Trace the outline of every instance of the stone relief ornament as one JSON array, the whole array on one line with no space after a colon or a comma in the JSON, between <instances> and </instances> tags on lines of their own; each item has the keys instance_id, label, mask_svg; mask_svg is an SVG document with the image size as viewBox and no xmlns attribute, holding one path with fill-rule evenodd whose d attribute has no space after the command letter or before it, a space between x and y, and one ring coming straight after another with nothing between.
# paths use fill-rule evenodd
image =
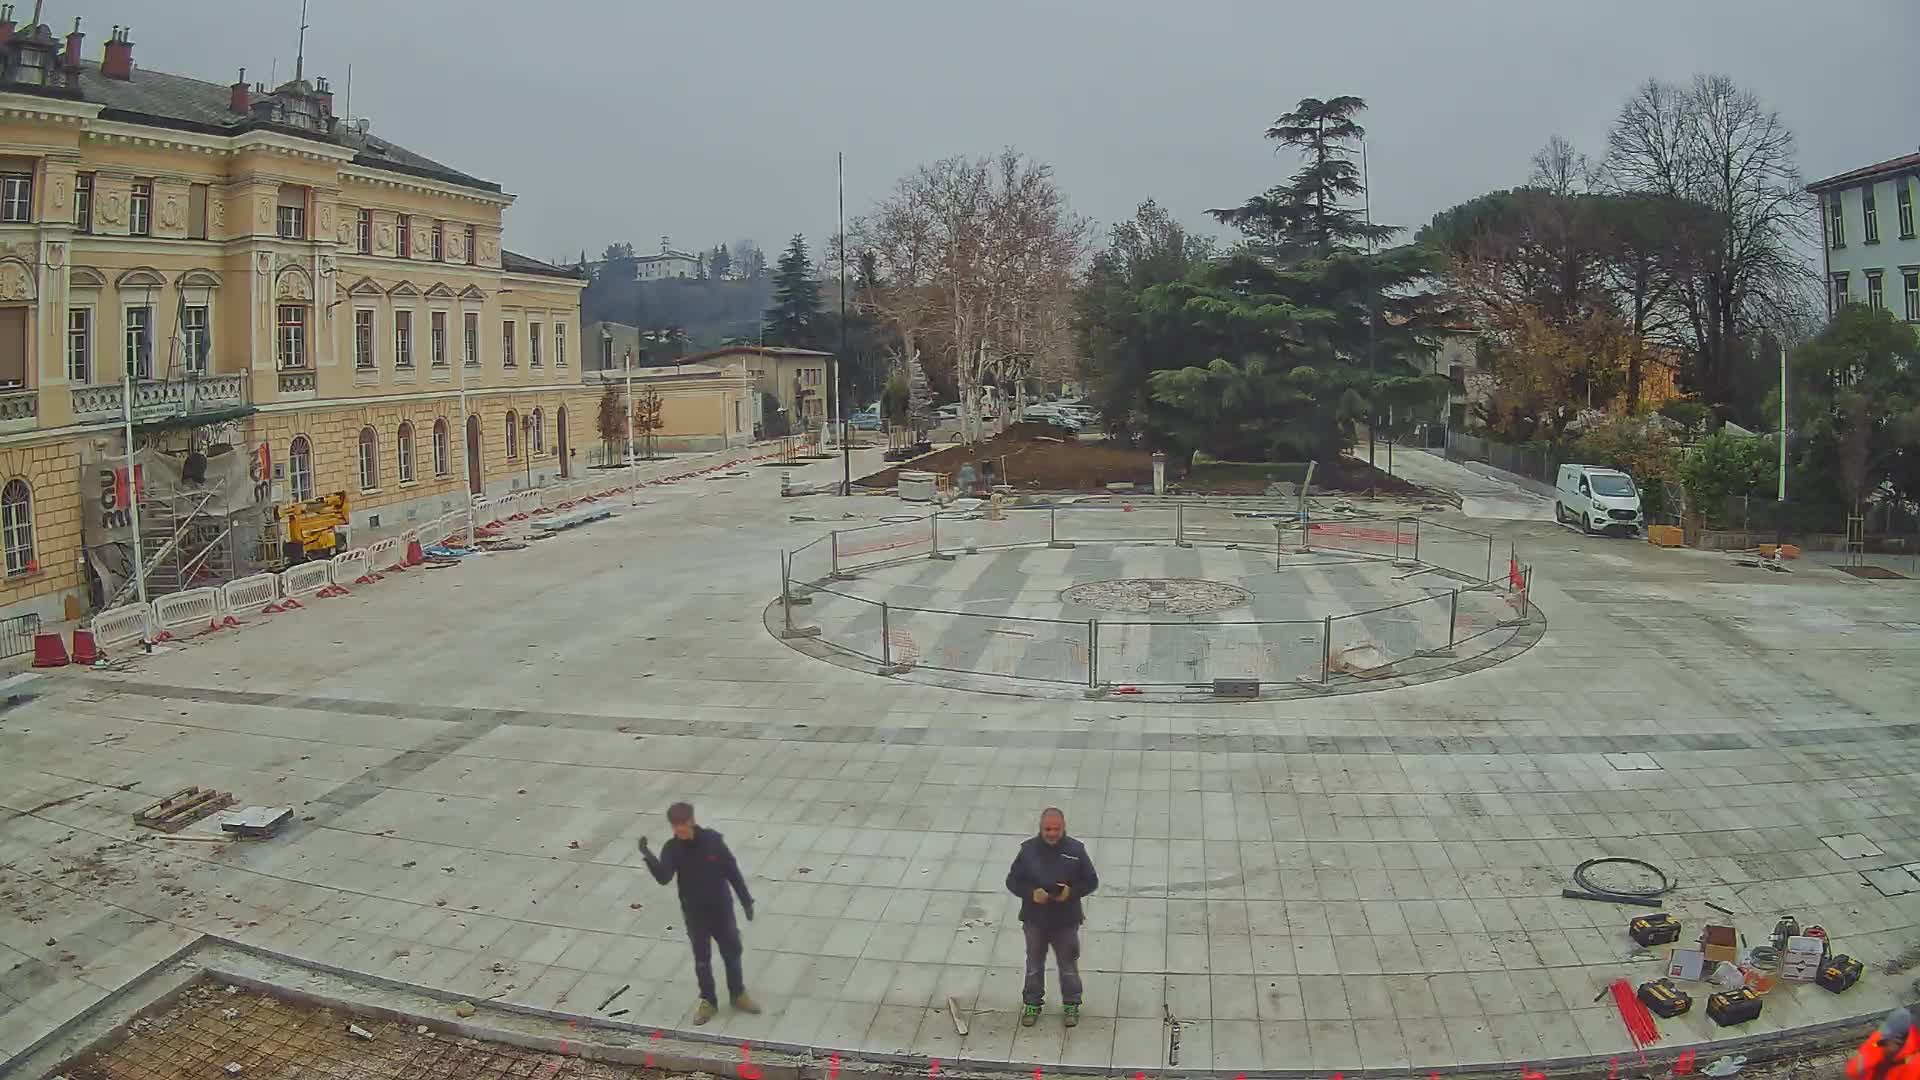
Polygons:
<instances>
[{"instance_id":1,"label":"stone relief ornament","mask_svg":"<svg viewBox=\"0 0 1920 1080\"><path fill-rule=\"evenodd\" d=\"M376 246L379 252L392 252L395 248L395 226L390 222L382 222L378 227L377 231Z\"/></svg>"},{"instance_id":2,"label":"stone relief ornament","mask_svg":"<svg viewBox=\"0 0 1920 1080\"><path fill-rule=\"evenodd\" d=\"M224 201L218 200L209 200L208 210L209 220L214 227L224 229L226 222L226 210Z\"/></svg>"},{"instance_id":3,"label":"stone relief ornament","mask_svg":"<svg viewBox=\"0 0 1920 1080\"><path fill-rule=\"evenodd\" d=\"M261 202L258 207L258 211L257 218L259 226L264 228L272 224L273 214L273 208L264 202Z\"/></svg>"},{"instance_id":4,"label":"stone relief ornament","mask_svg":"<svg viewBox=\"0 0 1920 1080\"><path fill-rule=\"evenodd\" d=\"M65 268L66 260L66 249L64 244L58 243L50 243L47 248L46 262L49 267L55 269Z\"/></svg>"},{"instance_id":5,"label":"stone relief ornament","mask_svg":"<svg viewBox=\"0 0 1920 1080\"><path fill-rule=\"evenodd\" d=\"M111 191L100 198L97 209L100 218L105 224L116 225L125 224L128 201L128 196L125 192Z\"/></svg>"},{"instance_id":6,"label":"stone relief ornament","mask_svg":"<svg viewBox=\"0 0 1920 1080\"><path fill-rule=\"evenodd\" d=\"M417 259L426 259L430 253L431 239L429 233L424 229L414 229L411 235L412 256Z\"/></svg>"},{"instance_id":7,"label":"stone relief ornament","mask_svg":"<svg viewBox=\"0 0 1920 1080\"><path fill-rule=\"evenodd\" d=\"M480 260L490 265L498 260L499 254L498 240L491 236L483 236L478 242Z\"/></svg>"},{"instance_id":8,"label":"stone relief ornament","mask_svg":"<svg viewBox=\"0 0 1920 1080\"><path fill-rule=\"evenodd\" d=\"M312 300L311 286L305 274L296 272L285 272L280 276L277 291L277 299L300 301Z\"/></svg>"},{"instance_id":9,"label":"stone relief ornament","mask_svg":"<svg viewBox=\"0 0 1920 1080\"><path fill-rule=\"evenodd\" d=\"M324 235L333 231L333 210L331 204L321 204L318 213L318 234Z\"/></svg>"},{"instance_id":10,"label":"stone relief ornament","mask_svg":"<svg viewBox=\"0 0 1920 1080\"><path fill-rule=\"evenodd\" d=\"M338 242L343 245L351 244L355 239L356 223L343 214L339 220L336 234Z\"/></svg>"},{"instance_id":11,"label":"stone relief ornament","mask_svg":"<svg viewBox=\"0 0 1920 1080\"><path fill-rule=\"evenodd\" d=\"M57 208L68 205L68 183L65 176L56 176L53 181L51 198L53 207Z\"/></svg>"},{"instance_id":12,"label":"stone relief ornament","mask_svg":"<svg viewBox=\"0 0 1920 1080\"><path fill-rule=\"evenodd\" d=\"M20 263L10 261L0 265L0 300L16 301L32 299L31 281L27 267Z\"/></svg>"},{"instance_id":13,"label":"stone relief ornament","mask_svg":"<svg viewBox=\"0 0 1920 1080\"><path fill-rule=\"evenodd\" d=\"M182 224L182 208L177 195L169 195L162 206L159 217L160 224L165 228L171 230L180 228Z\"/></svg>"}]
</instances>

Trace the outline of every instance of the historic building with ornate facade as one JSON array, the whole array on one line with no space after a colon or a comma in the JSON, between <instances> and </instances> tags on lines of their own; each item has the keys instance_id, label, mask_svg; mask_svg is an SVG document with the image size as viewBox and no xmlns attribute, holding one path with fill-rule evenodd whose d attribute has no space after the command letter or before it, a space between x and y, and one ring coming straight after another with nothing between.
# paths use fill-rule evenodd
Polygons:
<instances>
[{"instance_id":1,"label":"historic building with ornate facade","mask_svg":"<svg viewBox=\"0 0 1920 1080\"><path fill-rule=\"evenodd\" d=\"M514 196L336 117L328 82L303 75L272 89L239 78L225 85L137 67L130 31L118 28L89 56L82 32L14 24L9 7L0 18L0 532L5 558L0 613L71 619L104 599L81 533L86 500L125 498L126 428L138 446L165 444L186 454L240 449L260 461L261 500L279 503L345 491L356 529L384 529L459 506L466 497L540 483L585 467L577 448L592 443L598 390L580 377L579 275L502 249L502 217Z\"/></svg>"}]
</instances>

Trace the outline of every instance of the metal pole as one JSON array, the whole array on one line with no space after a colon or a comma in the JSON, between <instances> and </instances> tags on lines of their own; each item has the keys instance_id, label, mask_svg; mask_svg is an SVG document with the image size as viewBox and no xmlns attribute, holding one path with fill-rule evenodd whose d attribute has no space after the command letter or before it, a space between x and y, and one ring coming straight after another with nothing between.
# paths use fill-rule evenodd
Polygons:
<instances>
[{"instance_id":1,"label":"metal pole","mask_svg":"<svg viewBox=\"0 0 1920 1080\"><path fill-rule=\"evenodd\" d=\"M1413 561L1417 563L1420 561L1420 519L1416 517L1413 521L1414 530L1413 537L1413 544L1414 548L1413 557Z\"/></svg>"},{"instance_id":2,"label":"metal pole","mask_svg":"<svg viewBox=\"0 0 1920 1080\"><path fill-rule=\"evenodd\" d=\"M882 666L891 670L890 643L890 612L889 605L883 601L880 605L882 628Z\"/></svg>"},{"instance_id":3,"label":"metal pole","mask_svg":"<svg viewBox=\"0 0 1920 1080\"><path fill-rule=\"evenodd\" d=\"M1049 544L1051 545L1057 542L1056 515L1057 512L1055 508L1049 506Z\"/></svg>"},{"instance_id":4,"label":"metal pole","mask_svg":"<svg viewBox=\"0 0 1920 1080\"><path fill-rule=\"evenodd\" d=\"M1284 539L1284 523L1276 522L1276 547L1275 570L1280 569L1282 563Z\"/></svg>"},{"instance_id":5,"label":"metal pole","mask_svg":"<svg viewBox=\"0 0 1920 1080\"><path fill-rule=\"evenodd\" d=\"M1780 347L1780 402L1777 501L1783 504L1786 500L1787 464L1787 418L1788 414L1787 393L1787 355L1783 341Z\"/></svg>"},{"instance_id":6,"label":"metal pole","mask_svg":"<svg viewBox=\"0 0 1920 1080\"><path fill-rule=\"evenodd\" d=\"M791 599L789 586L790 572L790 555L782 550L781 554L781 591L785 629L790 632L792 628L791 611Z\"/></svg>"},{"instance_id":7,"label":"metal pole","mask_svg":"<svg viewBox=\"0 0 1920 1080\"><path fill-rule=\"evenodd\" d=\"M1448 649L1454 648L1456 636L1460 590L1456 588L1451 592L1450 613L1448 628Z\"/></svg>"},{"instance_id":8,"label":"metal pole","mask_svg":"<svg viewBox=\"0 0 1920 1080\"><path fill-rule=\"evenodd\" d=\"M1488 540L1487 571L1485 580L1491 582L1494 578L1494 554L1495 538L1489 535Z\"/></svg>"},{"instance_id":9,"label":"metal pole","mask_svg":"<svg viewBox=\"0 0 1920 1080\"><path fill-rule=\"evenodd\" d=\"M631 504L636 506L638 498L633 432L634 418L634 407L632 373L633 352L629 350L624 355L625 396L626 400L626 455Z\"/></svg>"},{"instance_id":10,"label":"metal pole","mask_svg":"<svg viewBox=\"0 0 1920 1080\"><path fill-rule=\"evenodd\" d=\"M1330 676L1331 650L1331 628L1332 616L1323 616L1323 660L1320 680L1322 684L1328 683Z\"/></svg>"},{"instance_id":11,"label":"metal pole","mask_svg":"<svg viewBox=\"0 0 1920 1080\"><path fill-rule=\"evenodd\" d=\"M470 421L468 409L466 370L467 364L464 347L458 377L458 403L461 416L463 478L466 482L465 504L466 548L473 549L476 545L475 528L473 508L475 495L472 472L475 453L472 445ZM476 351L479 346L477 340L474 344Z\"/></svg>"},{"instance_id":12,"label":"metal pole","mask_svg":"<svg viewBox=\"0 0 1920 1080\"><path fill-rule=\"evenodd\" d=\"M127 484L132 535L132 554L137 600L143 604L148 602L143 555L139 506L140 479L135 460L135 445L132 412L132 365L123 364L123 414ZM150 305L148 322L152 321ZM145 333L151 334L150 324Z\"/></svg>"},{"instance_id":13,"label":"metal pole","mask_svg":"<svg viewBox=\"0 0 1920 1080\"><path fill-rule=\"evenodd\" d=\"M851 495L850 439L846 424L845 393L847 338L847 320L846 241L844 223L844 152L837 154L838 170L838 233L836 238L839 248L840 276L840 301L838 379L834 388L839 399L840 433L843 462L843 482L842 495Z\"/></svg>"},{"instance_id":14,"label":"metal pole","mask_svg":"<svg viewBox=\"0 0 1920 1080\"><path fill-rule=\"evenodd\" d=\"M1369 380L1368 391L1368 465L1373 466L1375 458L1375 437L1374 430L1377 426L1377 410L1374 399L1378 387L1374 380L1376 363L1376 319L1373 268L1370 257L1366 270L1369 286L1367 355ZM1371 236L1370 181L1368 167L1366 138L1363 133L1360 137L1362 149L1362 180L1364 213L1369 232L1368 241L1368 256L1373 254L1373 241Z\"/></svg>"},{"instance_id":15,"label":"metal pole","mask_svg":"<svg viewBox=\"0 0 1920 1080\"><path fill-rule=\"evenodd\" d=\"M1184 503L1176 503L1176 533L1175 538L1176 546L1184 543Z\"/></svg>"},{"instance_id":16,"label":"metal pole","mask_svg":"<svg viewBox=\"0 0 1920 1080\"><path fill-rule=\"evenodd\" d=\"M1088 657L1088 685L1090 689L1097 688L1098 619L1089 619L1088 624L1089 634Z\"/></svg>"},{"instance_id":17,"label":"metal pole","mask_svg":"<svg viewBox=\"0 0 1920 1080\"><path fill-rule=\"evenodd\" d=\"M1395 521L1394 560L1399 562L1399 549L1401 545L1402 523L1402 519L1396 518Z\"/></svg>"},{"instance_id":18,"label":"metal pole","mask_svg":"<svg viewBox=\"0 0 1920 1080\"><path fill-rule=\"evenodd\" d=\"M931 541L931 556L937 559L940 552L938 537L938 522L939 512L937 508L930 514Z\"/></svg>"},{"instance_id":19,"label":"metal pole","mask_svg":"<svg viewBox=\"0 0 1920 1080\"><path fill-rule=\"evenodd\" d=\"M838 530L833 530L830 534L830 576L837 578L839 574L837 542Z\"/></svg>"}]
</instances>

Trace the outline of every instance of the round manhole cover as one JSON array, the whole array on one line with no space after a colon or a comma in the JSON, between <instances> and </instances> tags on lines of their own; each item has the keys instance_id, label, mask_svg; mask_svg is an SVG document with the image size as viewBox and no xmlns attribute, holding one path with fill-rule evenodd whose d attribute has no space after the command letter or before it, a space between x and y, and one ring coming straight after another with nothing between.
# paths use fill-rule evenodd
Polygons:
<instances>
[{"instance_id":1,"label":"round manhole cover","mask_svg":"<svg viewBox=\"0 0 1920 1080\"><path fill-rule=\"evenodd\" d=\"M1173 578L1138 578L1093 582L1070 587L1060 595L1063 601L1097 609L1138 614L1159 613L1186 615L1203 614L1249 604L1253 595L1244 588L1212 580Z\"/></svg>"}]
</instances>

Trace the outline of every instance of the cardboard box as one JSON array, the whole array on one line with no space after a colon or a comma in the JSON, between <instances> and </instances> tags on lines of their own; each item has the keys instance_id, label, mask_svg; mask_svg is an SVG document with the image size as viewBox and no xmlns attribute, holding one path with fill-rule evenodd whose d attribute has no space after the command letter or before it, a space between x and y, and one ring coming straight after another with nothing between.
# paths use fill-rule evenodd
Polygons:
<instances>
[{"instance_id":1,"label":"cardboard box","mask_svg":"<svg viewBox=\"0 0 1920 1080\"><path fill-rule=\"evenodd\" d=\"M1811 981L1816 978L1826 955L1826 939L1800 935L1788 938L1782 959L1781 978L1790 981Z\"/></svg>"},{"instance_id":2,"label":"cardboard box","mask_svg":"<svg viewBox=\"0 0 1920 1080\"><path fill-rule=\"evenodd\" d=\"M1700 938L1701 952L1710 965L1715 962L1737 963L1738 959L1738 934L1734 927L1710 924L1704 927Z\"/></svg>"}]
</instances>

